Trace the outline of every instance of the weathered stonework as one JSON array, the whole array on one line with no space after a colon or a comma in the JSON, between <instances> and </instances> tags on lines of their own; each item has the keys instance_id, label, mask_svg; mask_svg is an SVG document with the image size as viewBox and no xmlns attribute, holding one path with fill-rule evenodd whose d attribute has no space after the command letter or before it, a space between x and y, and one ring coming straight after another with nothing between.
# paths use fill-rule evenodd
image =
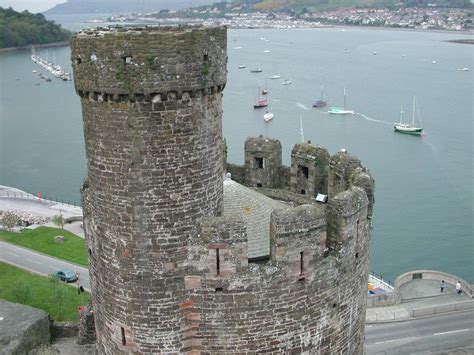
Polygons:
<instances>
[{"instance_id":1,"label":"weathered stonework","mask_svg":"<svg viewBox=\"0 0 474 355\"><path fill-rule=\"evenodd\" d=\"M235 193L240 185L223 181L224 152L222 134L221 95L226 79L226 28L176 27L81 32L71 39L76 88L82 103L88 172L82 191L85 230L88 253L98 352L102 354L186 353L191 354L251 354L255 353L362 354L363 348L371 223L368 212L373 202L373 180L357 159L347 155L330 158L324 149L309 144L297 145L293 151L292 168L281 166L281 142L268 138L249 138L245 145L246 162L243 167L232 166L243 183L286 203L254 198L261 195L251 190L255 204L266 208L266 216L244 206L234 213L225 208L224 185ZM264 232L270 255L249 261L251 242L260 229ZM316 193L330 194L328 204L319 204L313 199ZM308 167L308 179L297 178L299 166ZM264 222L264 228L250 229L250 225Z\"/></svg>"},{"instance_id":2,"label":"weathered stonework","mask_svg":"<svg viewBox=\"0 0 474 355\"><path fill-rule=\"evenodd\" d=\"M282 149L281 144L277 139L264 138L261 136L258 138L248 138L245 142L245 171L249 186L258 187L265 187L274 188L279 187L279 169L282 164Z\"/></svg>"},{"instance_id":3,"label":"weathered stonework","mask_svg":"<svg viewBox=\"0 0 474 355\"><path fill-rule=\"evenodd\" d=\"M314 197L319 193L326 194L328 189L327 184L329 154L326 149L312 145L309 142L304 144L296 144L293 148L291 155L291 167L290 190L296 193L305 194Z\"/></svg>"}]
</instances>

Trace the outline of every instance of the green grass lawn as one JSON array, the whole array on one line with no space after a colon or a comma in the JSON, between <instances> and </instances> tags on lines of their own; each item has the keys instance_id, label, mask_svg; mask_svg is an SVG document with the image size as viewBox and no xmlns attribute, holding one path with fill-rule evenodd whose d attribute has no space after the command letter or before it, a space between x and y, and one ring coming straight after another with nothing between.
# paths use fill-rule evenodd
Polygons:
<instances>
[{"instance_id":1,"label":"green grass lawn","mask_svg":"<svg viewBox=\"0 0 474 355\"><path fill-rule=\"evenodd\" d=\"M21 303L43 310L48 313L53 320L60 321L76 321L78 306L88 304L90 300L90 295L87 291L79 295L76 287L60 282L59 287L64 288L62 317L59 316L59 310L57 305L53 300L53 289L51 281L48 277L45 277L34 274L4 263L0 262L0 298L4 299L11 302L20 303L15 297L15 290L21 286L29 290L30 296L27 300Z\"/></svg>"},{"instance_id":2,"label":"green grass lawn","mask_svg":"<svg viewBox=\"0 0 474 355\"><path fill-rule=\"evenodd\" d=\"M21 234L0 230L0 239L24 247L49 255L75 263L80 265L87 266L88 259L85 247L85 240L65 230L47 227L39 227L31 230L25 229ZM57 244L53 242L53 238L59 235L66 237L63 243Z\"/></svg>"}]
</instances>

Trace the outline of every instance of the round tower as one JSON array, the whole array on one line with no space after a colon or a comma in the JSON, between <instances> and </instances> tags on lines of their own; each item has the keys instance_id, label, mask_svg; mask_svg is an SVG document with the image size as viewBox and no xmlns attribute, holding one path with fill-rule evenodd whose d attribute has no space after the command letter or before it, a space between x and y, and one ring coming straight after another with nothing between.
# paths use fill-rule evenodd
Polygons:
<instances>
[{"instance_id":1,"label":"round tower","mask_svg":"<svg viewBox=\"0 0 474 355\"><path fill-rule=\"evenodd\" d=\"M134 29L100 29L81 32L72 37L71 44L75 86L82 105L87 163L87 177L82 190L85 228L99 353L115 354L126 353L177 353L186 347L179 320L180 312L178 305L184 297L184 279L187 242L198 218L221 215L223 197L222 94L226 81L226 27L181 26Z\"/></svg>"}]
</instances>

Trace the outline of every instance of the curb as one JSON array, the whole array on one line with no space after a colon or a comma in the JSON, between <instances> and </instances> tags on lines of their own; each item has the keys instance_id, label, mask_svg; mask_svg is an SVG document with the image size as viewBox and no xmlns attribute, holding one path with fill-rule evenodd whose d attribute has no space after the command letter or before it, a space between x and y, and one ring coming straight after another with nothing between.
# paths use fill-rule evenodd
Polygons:
<instances>
[{"instance_id":1,"label":"curb","mask_svg":"<svg viewBox=\"0 0 474 355\"><path fill-rule=\"evenodd\" d=\"M468 309L464 310L457 310L428 315L415 317L409 317L394 319L389 320L369 321L366 320L365 324L367 325L380 324L392 323L409 321L413 320L422 319L433 318L441 316L460 313L469 312L474 312L474 309Z\"/></svg>"}]
</instances>

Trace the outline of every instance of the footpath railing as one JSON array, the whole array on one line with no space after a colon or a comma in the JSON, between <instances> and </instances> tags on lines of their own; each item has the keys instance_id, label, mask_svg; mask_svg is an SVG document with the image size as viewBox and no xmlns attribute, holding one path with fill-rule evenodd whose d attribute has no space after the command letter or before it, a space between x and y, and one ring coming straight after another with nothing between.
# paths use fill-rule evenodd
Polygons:
<instances>
[{"instance_id":1,"label":"footpath railing","mask_svg":"<svg viewBox=\"0 0 474 355\"><path fill-rule=\"evenodd\" d=\"M474 309L474 300L465 301L435 306L412 309L410 313L411 317L418 317L432 315L440 314L450 312L467 310Z\"/></svg>"},{"instance_id":2,"label":"footpath railing","mask_svg":"<svg viewBox=\"0 0 474 355\"><path fill-rule=\"evenodd\" d=\"M71 201L62 199L58 199L58 198L46 195L42 195L41 197L35 196L36 195L25 191L15 190L8 190L3 192L0 197L14 198L25 199L40 201L44 201L53 203L57 203L73 207L82 207Z\"/></svg>"}]
</instances>

